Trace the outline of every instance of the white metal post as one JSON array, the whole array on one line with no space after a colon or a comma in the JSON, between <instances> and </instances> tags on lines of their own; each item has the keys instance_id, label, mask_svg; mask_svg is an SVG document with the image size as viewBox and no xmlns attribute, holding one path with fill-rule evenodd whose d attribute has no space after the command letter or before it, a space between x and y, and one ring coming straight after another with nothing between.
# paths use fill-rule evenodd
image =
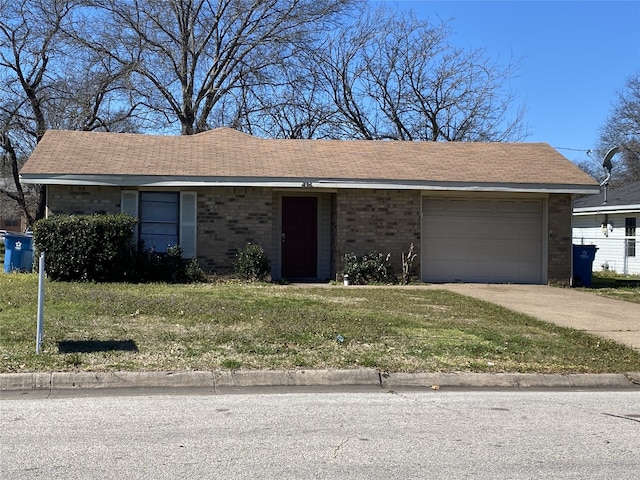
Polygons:
<instances>
[{"instance_id":1,"label":"white metal post","mask_svg":"<svg viewBox=\"0 0 640 480\"><path fill-rule=\"evenodd\" d=\"M36 354L40 353L43 336L44 320L43 322L44 294L45 255L43 251L40 255L39 266L38 296L37 321L36 346Z\"/></svg>"}]
</instances>

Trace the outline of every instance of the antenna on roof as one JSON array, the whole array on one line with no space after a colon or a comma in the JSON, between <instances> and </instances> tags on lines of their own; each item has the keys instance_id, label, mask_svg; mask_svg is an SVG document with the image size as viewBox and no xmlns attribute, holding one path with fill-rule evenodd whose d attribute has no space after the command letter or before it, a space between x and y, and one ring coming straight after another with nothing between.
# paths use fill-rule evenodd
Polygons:
<instances>
[{"instance_id":1,"label":"antenna on roof","mask_svg":"<svg viewBox=\"0 0 640 480\"><path fill-rule=\"evenodd\" d=\"M603 205L607 205L607 198L608 182L611 176L611 171L613 166L611 161L612 157L620 151L619 147L615 146L608 151L605 155L602 165L606 172L606 176L604 180L600 185L602 188L604 185L604 198Z\"/></svg>"}]
</instances>

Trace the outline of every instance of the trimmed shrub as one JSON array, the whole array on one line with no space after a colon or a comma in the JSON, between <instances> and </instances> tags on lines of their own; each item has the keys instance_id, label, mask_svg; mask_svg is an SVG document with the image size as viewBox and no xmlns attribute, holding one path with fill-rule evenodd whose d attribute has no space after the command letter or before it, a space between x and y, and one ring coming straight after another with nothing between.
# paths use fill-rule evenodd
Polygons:
<instances>
[{"instance_id":1,"label":"trimmed shrub","mask_svg":"<svg viewBox=\"0 0 640 480\"><path fill-rule=\"evenodd\" d=\"M355 284L384 283L395 283L396 279L391 273L390 254L385 255L377 252L371 252L367 254L359 257L353 253L348 253L343 256L343 274L348 275L350 283Z\"/></svg>"},{"instance_id":2,"label":"trimmed shrub","mask_svg":"<svg viewBox=\"0 0 640 480\"><path fill-rule=\"evenodd\" d=\"M182 258L183 249L178 245L169 247L166 253L159 253L152 250L144 250L143 245L134 246L132 239L134 227L138 220L126 214L103 214L99 215L71 216L62 215L40 220L34 226L34 244L39 252L45 251L45 271L52 280L110 282L154 282L191 283L205 281L205 276L195 259L187 260Z\"/></svg>"},{"instance_id":3,"label":"trimmed shrub","mask_svg":"<svg viewBox=\"0 0 640 480\"><path fill-rule=\"evenodd\" d=\"M35 223L33 230L33 241L38 252L45 252L45 270L51 279L67 281L121 281L131 276L133 252L132 243L133 228L137 222L135 218L125 214L106 214L100 215L72 216L62 215L40 220Z\"/></svg>"},{"instance_id":4,"label":"trimmed shrub","mask_svg":"<svg viewBox=\"0 0 640 480\"><path fill-rule=\"evenodd\" d=\"M244 280L253 281L266 281L270 274L270 262L261 245L249 243L237 254L237 260L235 264L235 272L238 277Z\"/></svg>"}]
</instances>

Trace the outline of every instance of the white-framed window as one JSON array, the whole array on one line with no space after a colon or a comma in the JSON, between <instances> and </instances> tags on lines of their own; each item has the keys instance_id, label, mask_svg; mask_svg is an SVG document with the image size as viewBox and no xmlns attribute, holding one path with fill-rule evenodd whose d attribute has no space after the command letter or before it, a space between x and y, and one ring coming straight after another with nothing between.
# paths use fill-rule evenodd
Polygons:
<instances>
[{"instance_id":1,"label":"white-framed window","mask_svg":"<svg viewBox=\"0 0 640 480\"><path fill-rule=\"evenodd\" d=\"M168 247L174 246L179 244L179 192L150 192L144 191L139 193L139 238L145 250L151 249L156 252L161 253L165 253Z\"/></svg>"},{"instance_id":2,"label":"white-framed window","mask_svg":"<svg viewBox=\"0 0 640 480\"><path fill-rule=\"evenodd\" d=\"M626 257L636 257L636 217L629 217L625 219L625 233Z\"/></svg>"},{"instance_id":3,"label":"white-framed window","mask_svg":"<svg viewBox=\"0 0 640 480\"><path fill-rule=\"evenodd\" d=\"M183 258L194 258L196 254L197 216L197 192L122 190L121 211L140 219L134 235L137 239L143 242L145 249L153 248L157 252L164 253L169 246L180 245L183 250Z\"/></svg>"}]
</instances>

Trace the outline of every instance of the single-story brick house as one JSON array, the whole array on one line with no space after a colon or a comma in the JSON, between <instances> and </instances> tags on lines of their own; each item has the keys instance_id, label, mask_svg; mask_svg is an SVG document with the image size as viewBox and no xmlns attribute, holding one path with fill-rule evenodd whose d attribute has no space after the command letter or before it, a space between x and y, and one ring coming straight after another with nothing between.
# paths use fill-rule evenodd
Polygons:
<instances>
[{"instance_id":1,"label":"single-story brick house","mask_svg":"<svg viewBox=\"0 0 640 480\"><path fill-rule=\"evenodd\" d=\"M593 265L593 271L609 270L625 274L640 275L640 251L637 247L638 231L640 224L640 182L634 182L618 188L610 189L607 193L607 199L605 204L604 192L600 195L595 196L591 195L578 198L574 201L573 216L573 243L579 245L595 245L597 249Z\"/></svg>"},{"instance_id":2,"label":"single-story brick house","mask_svg":"<svg viewBox=\"0 0 640 480\"><path fill-rule=\"evenodd\" d=\"M569 282L572 268L571 221L573 195L598 193L599 187L592 179L546 143L457 143L370 141L261 139L225 127L191 136L168 136L48 130L21 171L22 182L47 185L47 215L63 213L127 212L140 218L138 236L160 252L170 244L181 244L187 257L196 257L205 270L222 271L232 268L238 250L248 242L261 244L272 261L272 278L328 280L340 275L342 256L347 253L388 252L396 272L401 271L401 255L413 243L418 254L414 270L424 282L546 283L550 281Z\"/></svg>"}]
</instances>

